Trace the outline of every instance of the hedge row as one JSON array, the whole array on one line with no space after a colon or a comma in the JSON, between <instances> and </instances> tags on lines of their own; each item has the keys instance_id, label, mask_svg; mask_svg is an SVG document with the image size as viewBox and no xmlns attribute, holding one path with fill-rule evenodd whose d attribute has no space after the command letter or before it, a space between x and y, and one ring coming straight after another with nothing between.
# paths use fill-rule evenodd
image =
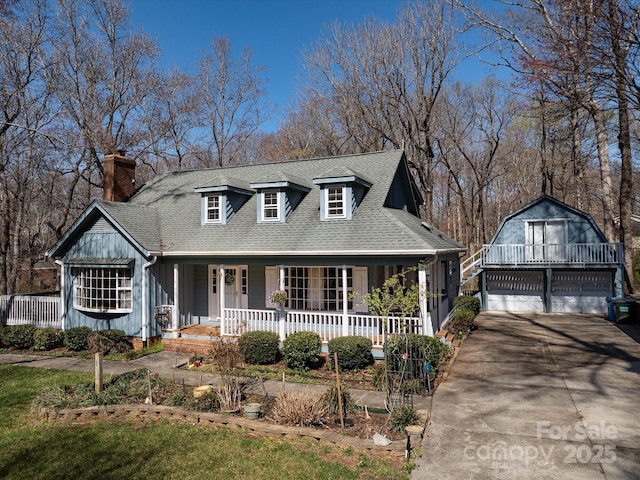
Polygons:
<instances>
[{"instance_id":1,"label":"hedge row","mask_svg":"<svg viewBox=\"0 0 640 480\"><path fill-rule=\"evenodd\" d=\"M33 325L13 325L11 326L0 326L0 348L9 348L23 350L47 351L62 347L78 352L87 350L91 353L100 352L107 354L124 353L132 349L132 346L122 330L93 331L90 327L76 327L63 331L49 327L45 328L38 328Z\"/></svg>"}]
</instances>

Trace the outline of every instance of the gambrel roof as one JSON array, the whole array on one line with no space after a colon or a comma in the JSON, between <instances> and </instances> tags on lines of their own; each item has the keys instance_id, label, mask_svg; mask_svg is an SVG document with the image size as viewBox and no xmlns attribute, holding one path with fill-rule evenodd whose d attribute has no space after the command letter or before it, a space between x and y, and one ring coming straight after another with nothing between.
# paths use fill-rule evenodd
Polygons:
<instances>
[{"instance_id":1,"label":"gambrel roof","mask_svg":"<svg viewBox=\"0 0 640 480\"><path fill-rule=\"evenodd\" d=\"M275 163L175 172L158 175L141 188L127 203L95 201L49 252L48 256L62 256L67 244L89 219L97 215L107 216L107 220L141 247L147 256L156 255L177 257L204 256L253 256L270 257L294 255L325 256L429 256L439 253L464 252L465 248L433 227L426 227L415 214L419 208L415 187L409 173L403 151L395 150L373 153ZM350 220L320 221L320 189L324 186L312 180L326 177L357 177L371 184ZM303 197L283 223L257 223L258 193L248 186L270 184L276 180L304 186ZM241 187L250 197L225 224L202 224L202 189L225 186Z\"/></svg>"}]
</instances>

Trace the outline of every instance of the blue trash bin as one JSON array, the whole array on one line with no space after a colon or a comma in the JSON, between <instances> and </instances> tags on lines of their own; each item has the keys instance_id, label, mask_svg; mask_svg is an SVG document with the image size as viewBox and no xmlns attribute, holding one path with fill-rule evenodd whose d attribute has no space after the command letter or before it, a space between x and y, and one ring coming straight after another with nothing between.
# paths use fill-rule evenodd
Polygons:
<instances>
[{"instance_id":1,"label":"blue trash bin","mask_svg":"<svg viewBox=\"0 0 640 480\"><path fill-rule=\"evenodd\" d=\"M615 320L615 310L612 299L614 298L610 297L606 297L606 300L608 308L608 318L611 322Z\"/></svg>"}]
</instances>

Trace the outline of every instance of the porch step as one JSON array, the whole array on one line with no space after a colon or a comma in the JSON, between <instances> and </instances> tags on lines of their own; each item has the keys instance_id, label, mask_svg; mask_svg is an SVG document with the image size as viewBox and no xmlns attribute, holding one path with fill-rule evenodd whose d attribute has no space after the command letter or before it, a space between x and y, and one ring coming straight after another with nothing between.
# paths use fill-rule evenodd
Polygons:
<instances>
[{"instance_id":1,"label":"porch step","mask_svg":"<svg viewBox=\"0 0 640 480\"><path fill-rule=\"evenodd\" d=\"M207 353L211 345L211 339L201 339L185 337L177 338L164 339L164 350L173 352L186 353L196 355L203 355Z\"/></svg>"}]
</instances>

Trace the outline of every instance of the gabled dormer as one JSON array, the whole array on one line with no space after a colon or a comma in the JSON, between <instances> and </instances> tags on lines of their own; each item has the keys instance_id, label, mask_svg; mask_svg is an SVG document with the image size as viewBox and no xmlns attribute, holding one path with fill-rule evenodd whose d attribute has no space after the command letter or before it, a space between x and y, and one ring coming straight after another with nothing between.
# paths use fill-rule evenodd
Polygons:
<instances>
[{"instance_id":1,"label":"gabled dormer","mask_svg":"<svg viewBox=\"0 0 640 480\"><path fill-rule=\"evenodd\" d=\"M250 184L250 187L258 192L257 201L257 223L284 223L299 204L311 188L304 180L288 174L280 174L274 177L266 178L262 181Z\"/></svg>"},{"instance_id":2,"label":"gabled dormer","mask_svg":"<svg viewBox=\"0 0 640 480\"><path fill-rule=\"evenodd\" d=\"M348 168L340 166L332 169L319 177L314 178L313 183L320 186L320 216L322 221L341 220L351 220L358 206L372 185L372 183L367 180L361 175Z\"/></svg>"},{"instance_id":3,"label":"gabled dormer","mask_svg":"<svg viewBox=\"0 0 640 480\"><path fill-rule=\"evenodd\" d=\"M208 186L195 188L195 192L201 194L201 225L227 224L233 216L255 192L250 188L249 183L225 176L221 176Z\"/></svg>"}]
</instances>

